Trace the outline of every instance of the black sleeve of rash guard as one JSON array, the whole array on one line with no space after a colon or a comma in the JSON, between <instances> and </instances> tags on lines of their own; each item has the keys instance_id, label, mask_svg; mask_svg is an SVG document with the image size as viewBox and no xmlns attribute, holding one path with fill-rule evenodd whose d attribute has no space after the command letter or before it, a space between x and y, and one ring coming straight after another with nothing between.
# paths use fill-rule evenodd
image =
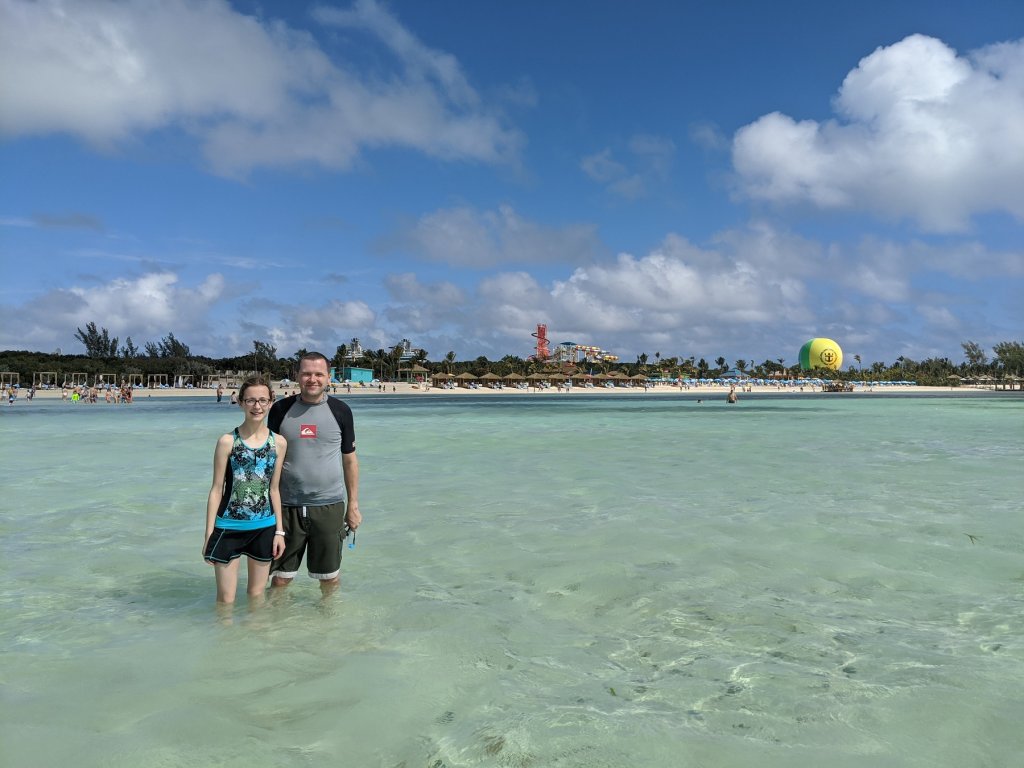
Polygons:
<instances>
[{"instance_id":1,"label":"black sleeve of rash guard","mask_svg":"<svg viewBox=\"0 0 1024 768\"><path fill-rule=\"evenodd\" d=\"M274 403L269 412L267 421L269 429L275 433L280 434L280 429L285 415L297 399L297 395L292 395Z\"/></svg>"},{"instance_id":2,"label":"black sleeve of rash guard","mask_svg":"<svg viewBox=\"0 0 1024 768\"><path fill-rule=\"evenodd\" d=\"M342 436L341 453L346 454L352 453L356 450L355 446L354 423L351 410L347 404L337 398L329 397L328 402L334 416L340 427Z\"/></svg>"}]
</instances>

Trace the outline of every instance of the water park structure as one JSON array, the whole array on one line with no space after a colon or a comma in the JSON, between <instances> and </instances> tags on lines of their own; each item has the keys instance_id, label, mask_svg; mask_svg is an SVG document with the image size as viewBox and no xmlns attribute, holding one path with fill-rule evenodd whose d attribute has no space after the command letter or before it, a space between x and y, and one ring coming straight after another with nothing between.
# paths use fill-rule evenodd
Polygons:
<instances>
[{"instance_id":1,"label":"water park structure","mask_svg":"<svg viewBox=\"0 0 1024 768\"><path fill-rule=\"evenodd\" d=\"M577 344L571 341L565 341L558 344L553 353L547 334L547 324L538 324L536 332L531 335L536 339L535 351L531 359L541 362L569 363L573 364L587 362L591 363L608 362L617 362L619 357L610 353L598 346Z\"/></svg>"}]
</instances>

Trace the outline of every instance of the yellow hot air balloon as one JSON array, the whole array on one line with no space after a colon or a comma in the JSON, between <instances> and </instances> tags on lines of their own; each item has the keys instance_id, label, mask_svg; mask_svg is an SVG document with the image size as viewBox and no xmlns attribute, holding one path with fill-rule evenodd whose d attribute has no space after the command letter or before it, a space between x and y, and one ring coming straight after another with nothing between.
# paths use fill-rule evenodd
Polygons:
<instances>
[{"instance_id":1,"label":"yellow hot air balloon","mask_svg":"<svg viewBox=\"0 0 1024 768\"><path fill-rule=\"evenodd\" d=\"M834 340L827 338L812 338L801 347L799 354L799 364L802 370L824 369L839 370L842 364L843 357L841 348Z\"/></svg>"}]
</instances>

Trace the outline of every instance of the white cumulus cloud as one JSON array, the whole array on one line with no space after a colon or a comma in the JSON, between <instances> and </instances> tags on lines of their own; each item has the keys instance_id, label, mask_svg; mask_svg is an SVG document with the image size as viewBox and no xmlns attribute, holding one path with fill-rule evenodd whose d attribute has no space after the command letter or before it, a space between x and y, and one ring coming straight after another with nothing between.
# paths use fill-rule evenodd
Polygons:
<instances>
[{"instance_id":1,"label":"white cumulus cloud","mask_svg":"<svg viewBox=\"0 0 1024 768\"><path fill-rule=\"evenodd\" d=\"M733 140L733 160L741 191L751 198L779 203L809 203L822 208L864 210L892 219L909 218L929 232L950 232L966 229L973 214L996 211L1024 219L1024 98L1024 39L995 45L961 56L942 41L921 35L914 35L868 55L847 75L835 100L836 118L823 122L804 120L773 112L738 130Z\"/></svg>"},{"instance_id":2,"label":"white cumulus cloud","mask_svg":"<svg viewBox=\"0 0 1024 768\"><path fill-rule=\"evenodd\" d=\"M156 272L133 278L117 278L102 284L70 287L46 292L16 311L4 311L8 319L0 346L48 350L55 346L65 345L76 328L84 328L89 321L106 328L123 343L129 334L140 349L145 342L158 340L170 332L187 342L190 337L209 335L209 313L225 293L225 280L221 274L210 274L198 285L181 285L176 274L169 272Z\"/></svg>"},{"instance_id":3,"label":"white cumulus cloud","mask_svg":"<svg viewBox=\"0 0 1024 768\"><path fill-rule=\"evenodd\" d=\"M195 135L211 168L225 175L243 175L255 167L283 167L310 164L345 170L366 147L403 146L445 159L505 162L515 159L522 137L483 105L453 57L423 45L377 2L362 0L350 11L323 9L316 14L322 24L349 28L361 44L385 48L393 73L373 76L337 62L306 32L237 12L224 0L124 0L0 0L0 102L0 134L10 136L67 133L108 149L152 130L176 127Z\"/></svg>"}]
</instances>

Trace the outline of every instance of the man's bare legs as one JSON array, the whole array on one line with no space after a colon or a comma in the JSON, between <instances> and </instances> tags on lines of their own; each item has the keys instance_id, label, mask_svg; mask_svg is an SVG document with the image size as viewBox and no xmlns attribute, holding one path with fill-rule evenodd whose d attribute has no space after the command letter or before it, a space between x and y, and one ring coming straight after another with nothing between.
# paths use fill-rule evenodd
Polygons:
<instances>
[{"instance_id":1,"label":"man's bare legs","mask_svg":"<svg viewBox=\"0 0 1024 768\"><path fill-rule=\"evenodd\" d=\"M319 581L321 592L323 597L327 597L337 591L340 586L340 575L330 579L320 579ZM271 581L271 588L276 590L285 588L292 583L293 579L289 578L284 578L274 575Z\"/></svg>"}]
</instances>

